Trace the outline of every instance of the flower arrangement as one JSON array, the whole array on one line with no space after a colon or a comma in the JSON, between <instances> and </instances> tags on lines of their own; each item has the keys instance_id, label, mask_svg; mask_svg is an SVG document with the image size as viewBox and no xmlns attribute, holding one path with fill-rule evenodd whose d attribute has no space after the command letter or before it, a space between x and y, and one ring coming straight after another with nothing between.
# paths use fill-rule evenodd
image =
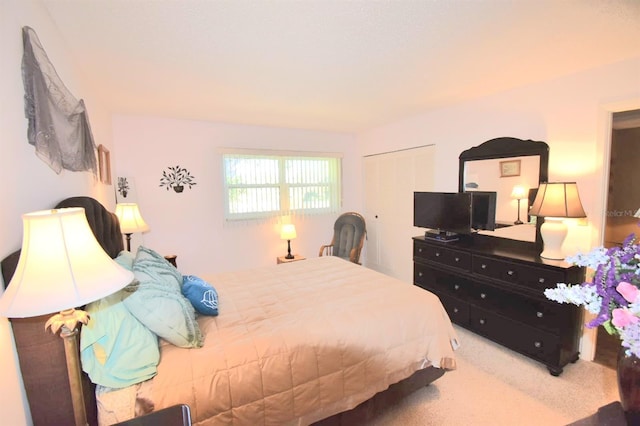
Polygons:
<instances>
[{"instance_id":1,"label":"flower arrangement","mask_svg":"<svg viewBox=\"0 0 640 426\"><path fill-rule=\"evenodd\" d=\"M557 284L556 288L546 289L544 293L548 299L561 303L569 303L583 307L597 316L585 326L592 328L602 325L610 335L619 335L626 353L640 358L640 246L634 233L624 240L622 246L606 249L602 247L597 248L586 254L579 253L574 256L567 257L566 261L573 264L590 268L595 270L592 280L578 285Z\"/></svg>"}]
</instances>

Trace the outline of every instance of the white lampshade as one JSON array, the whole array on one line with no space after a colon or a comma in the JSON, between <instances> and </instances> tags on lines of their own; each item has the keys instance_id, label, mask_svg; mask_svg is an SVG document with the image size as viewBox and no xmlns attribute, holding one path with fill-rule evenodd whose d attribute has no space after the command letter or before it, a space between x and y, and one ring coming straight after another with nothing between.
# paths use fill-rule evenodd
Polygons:
<instances>
[{"instance_id":1,"label":"white lampshade","mask_svg":"<svg viewBox=\"0 0 640 426\"><path fill-rule=\"evenodd\" d=\"M297 236L295 226L292 224L283 224L281 230L281 236L280 234L281 239L286 240L291 240L296 238Z\"/></svg>"},{"instance_id":2,"label":"white lampshade","mask_svg":"<svg viewBox=\"0 0 640 426\"><path fill-rule=\"evenodd\" d=\"M541 183L529 214L533 216L571 218L582 218L586 217L580 199L576 182L550 182L548 183Z\"/></svg>"},{"instance_id":3,"label":"white lampshade","mask_svg":"<svg viewBox=\"0 0 640 426\"><path fill-rule=\"evenodd\" d=\"M133 280L133 273L118 265L101 247L90 228L83 208L65 208L23 214L23 238L22 249L16 270L0 301L0 314L12 318L29 317L52 313L81 306L114 293L128 284Z\"/></svg>"},{"instance_id":4,"label":"white lampshade","mask_svg":"<svg viewBox=\"0 0 640 426\"><path fill-rule=\"evenodd\" d=\"M117 203L115 213L118 218L120 223L121 233L128 234L139 232L146 232L150 230L148 225L142 217L138 205L135 203Z\"/></svg>"},{"instance_id":5,"label":"white lampshade","mask_svg":"<svg viewBox=\"0 0 640 426\"><path fill-rule=\"evenodd\" d=\"M544 258L557 260L564 259L562 249L562 245L567 233L567 227L562 220L564 218L582 218L586 217L578 192L577 184L574 182L555 182L551 183L541 183L529 214L533 216L541 216L546 218L540 229L541 234L544 244L544 248L540 256Z\"/></svg>"},{"instance_id":6,"label":"white lampshade","mask_svg":"<svg viewBox=\"0 0 640 426\"><path fill-rule=\"evenodd\" d=\"M516 199L522 199L527 198L527 189L522 185L515 185L513 188L511 195L511 198Z\"/></svg>"}]
</instances>

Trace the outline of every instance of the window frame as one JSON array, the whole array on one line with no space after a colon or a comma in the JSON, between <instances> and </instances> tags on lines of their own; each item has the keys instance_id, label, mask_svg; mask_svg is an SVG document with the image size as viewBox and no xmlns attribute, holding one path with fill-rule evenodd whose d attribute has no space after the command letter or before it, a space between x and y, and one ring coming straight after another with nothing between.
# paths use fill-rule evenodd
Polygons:
<instances>
[{"instance_id":1,"label":"window frame","mask_svg":"<svg viewBox=\"0 0 640 426\"><path fill-rule=\"evenodd\" d=\"M342 169L343 157L342 153L327 152L264 150L223 148L220 152L222 171L224 217L225 221L245 221L265 219L289 215L312 215L334 213L338 212L342 206L343 176ZM278 159L278 182L261 184L228 184L226 161L229 156L244 157L253 157L267 159ZM278 210L258 212L230 213L230 188L278 188ZM330 166L330 172L335 182L322 183L286 182L286 161L294 159L308 160L319 159L334 160L335 164ZM290 189L298 187L308 187L310 186L323 186L328 188L329 194L329 206L318 208L305 208L291 209L290 204Z\"/></svg>"}]
</instances>

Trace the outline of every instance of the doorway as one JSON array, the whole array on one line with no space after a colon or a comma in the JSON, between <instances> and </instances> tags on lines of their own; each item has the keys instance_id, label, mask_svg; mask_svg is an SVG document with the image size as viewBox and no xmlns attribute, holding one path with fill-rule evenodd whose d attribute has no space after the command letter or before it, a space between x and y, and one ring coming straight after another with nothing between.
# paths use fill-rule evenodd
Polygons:
<instances>
[{"instance_id":1,"label":"doorway","mask_svg":"<svg viewBox=\"0 0 640 426\"><path fill-rule=\"evenodd\" d=\"M634 215L640 208L640 161L640 109L613 113L607 203L604 237L604 247L612 247L622 244L625 238L632 233L639 235L638 220ZM617 356L621 345L618 337L609 335L601 326L597 328L596 348L594 361L615 369L617 362Z\"/></svg>"}]
</instances>

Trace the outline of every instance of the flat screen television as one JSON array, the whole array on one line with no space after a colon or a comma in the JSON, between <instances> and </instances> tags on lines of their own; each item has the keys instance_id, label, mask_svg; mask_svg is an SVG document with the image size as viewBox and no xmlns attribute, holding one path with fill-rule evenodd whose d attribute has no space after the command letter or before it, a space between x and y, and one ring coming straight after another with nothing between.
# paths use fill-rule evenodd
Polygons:
<instances>
[{"instance_id":1,"label":"flat screen television","mask_svg":"<svg viewBox=\"0 0 640 426\"><path fill-rule=\"evenodd\" d=\"M496 226L496 213L497 193L488 191L470 191L471 197L471 209L472 213L471 226L474 230L495 230Z\"/></svg>"},{"instance_id":2,"label":"flat screen television","mask_svg":"<svg viewBox=\"0 0 640 426\"><path fill-rule=\"evenodd\" d=\"M472 231L471 193L467 192L457 193L435 192L414 192L414 226L433 230L440 234L470 234Z\"/></svg>"}]
</instances>

